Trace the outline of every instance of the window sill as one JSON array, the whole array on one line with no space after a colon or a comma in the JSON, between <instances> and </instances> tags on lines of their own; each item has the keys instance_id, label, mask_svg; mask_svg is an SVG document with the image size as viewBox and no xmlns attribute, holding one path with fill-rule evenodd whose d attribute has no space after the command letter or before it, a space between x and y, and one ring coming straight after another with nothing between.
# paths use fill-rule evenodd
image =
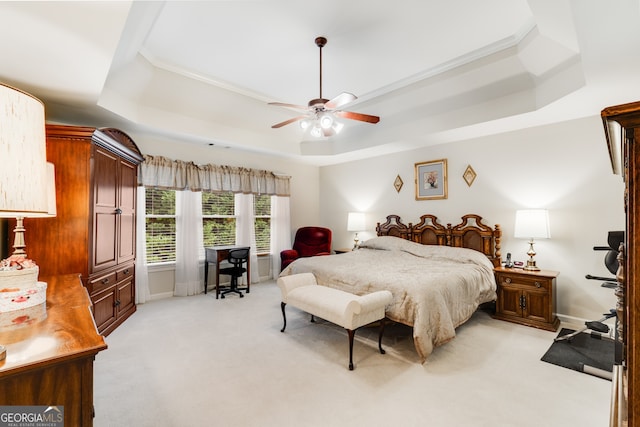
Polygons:
<instances>
[{"instance_id":1,"label":"window sill","mask_svg":"<svg viewBox=\"0 0 640 427\"><path fill-rule=\"evenodd\" d=\"M175 262L165 262L161 263L147 264L147 268L149 272L153 272L168 271L175 270ZM258 258L262 258L269 257L271 253L260 253L256 255ZM199 265L204 265L204 259L199 259Z\"/></svg>"}]
</instances>

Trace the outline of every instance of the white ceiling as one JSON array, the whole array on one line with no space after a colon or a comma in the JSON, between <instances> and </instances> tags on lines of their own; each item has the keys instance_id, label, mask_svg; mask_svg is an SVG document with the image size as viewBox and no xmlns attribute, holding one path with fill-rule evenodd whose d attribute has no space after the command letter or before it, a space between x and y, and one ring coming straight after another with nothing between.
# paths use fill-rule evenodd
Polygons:
<instances>
[{"instance_id":1,"label":"white ceiling","mask_svg":"<svg viewBox=\"0 0 640 427\"><path fill-rule=\"evenodd\" d=\"M100 2L0 2L0 80L29 92L45 101L48 121L115 127L134 135L148 134L199 144L213 144L286 156L322 165L598 114L606 106L640 100L640 0L397 0L393 2L382 0L268 0L234 1ZM345 90L359 97L343 109L381 116L377 125L348 120L342 133L327 140L305 140L296 123L274 130L270 126L298 115L295 111L266 104L273 101L303 105L319 95L319 55L314 40L319 35L329 39L323 51L323 97L332 98Z\"/></svg>"}]
</instances>

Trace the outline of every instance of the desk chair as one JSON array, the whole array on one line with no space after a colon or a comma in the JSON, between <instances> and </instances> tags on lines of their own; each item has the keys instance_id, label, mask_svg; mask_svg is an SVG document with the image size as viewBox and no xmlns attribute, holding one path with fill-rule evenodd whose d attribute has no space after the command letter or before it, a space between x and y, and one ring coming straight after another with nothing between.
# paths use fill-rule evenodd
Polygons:
<instances>
[{"instance_id":1,"label":"desk chair","mask_svg":"<svg viewBox=\"0 0 640 427\"><path fill-rule=\"evenodd\" d=\"M237 279L242 276L248 269L243 265L249 262L249 249L246 248L242 249L234 249L229 251L227 260L232 266L220 269L220 274L231 275L230 288L220 293L222 299L224 299L226 294L231 293L235 293L239 294L240 298L244 297L240 289L238 289Z\"/></svg>"}]
</instances>

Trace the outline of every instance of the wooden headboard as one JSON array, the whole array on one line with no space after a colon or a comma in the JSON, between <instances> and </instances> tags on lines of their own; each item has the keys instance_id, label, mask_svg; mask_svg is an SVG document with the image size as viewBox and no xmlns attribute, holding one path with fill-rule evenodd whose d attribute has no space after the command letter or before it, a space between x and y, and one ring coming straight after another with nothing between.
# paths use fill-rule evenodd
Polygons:
<instances>
[{"instance_id":1,"label":"wooden headboard","mask_svg":"<svg viewBox=\"0 0 640 427\"><path fill-rule=\"evenodd\" d=\"M441 225L435 215L425 214L420 217L420 221L417 225L404 224L398 215L388 215L385 224L377 223L376 231L378 236L392 236L401 238L425 245L436 245L467 248L476 250L486 255L496 267L501 265L500 241L502 232L499 225L495 225L494 229L482 223L482 217L474 214L463 215L461 224L453 226L449 223L445 226Z\"/></svg>"}]
</instances>

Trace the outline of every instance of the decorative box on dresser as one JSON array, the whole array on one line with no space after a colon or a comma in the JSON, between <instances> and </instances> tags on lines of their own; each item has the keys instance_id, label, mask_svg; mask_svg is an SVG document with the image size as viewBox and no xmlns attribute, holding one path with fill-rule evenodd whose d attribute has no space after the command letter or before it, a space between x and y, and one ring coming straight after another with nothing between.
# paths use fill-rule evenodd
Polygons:
<instances>
[{"instance_id":1,"label":"decorative box on dresser","mask_svg":"<svg viewBox=\"0 0 640 427\"><path fill-rule=\"evenodd\" d=\"M91 298L96 326L101 334L108 335L128 317L136 311L135 299L136 197L138 165L144 160L133 139L117 129L98 129L90 127L47 125L47 160L55 164L57 203L57 217L26 221L28 257L36 261L40 268L40 277L46 277L67 274L79 274Z\"/></svg>"},{"instance_id":2,"label":"decorative box on dresser","mask_svg":"<svg viewBox=\"0 0 640 427\"><path fill-rule=\"evenodd\" d=\"M611 416L610 426L640 427L640 201L640 102L632 103L605 108L601 113L613 171L622 174L625 185L624 199L621 204L625 208L626 224L624 243L620 246L618 255L619 269L616 275L618 284L615 293L617 300L617 318L616 339L617 343L616 360L613 371Z\"/></svg>"},{"instance_id":3,"label":"decorative box on dresser","mask_svg":"<svg viewBox=\"0 0 640 427\"><path fill-rule=\"evenodd\" d=\"M556 315L556 301L555 297L556 277L560 274L554 271L544 270L533 271L514 268L495 267L494 271L497 285L497 295L496 310L494 316L496 318L556 332L560 323Z\"/></svg>"}]
</instances>

